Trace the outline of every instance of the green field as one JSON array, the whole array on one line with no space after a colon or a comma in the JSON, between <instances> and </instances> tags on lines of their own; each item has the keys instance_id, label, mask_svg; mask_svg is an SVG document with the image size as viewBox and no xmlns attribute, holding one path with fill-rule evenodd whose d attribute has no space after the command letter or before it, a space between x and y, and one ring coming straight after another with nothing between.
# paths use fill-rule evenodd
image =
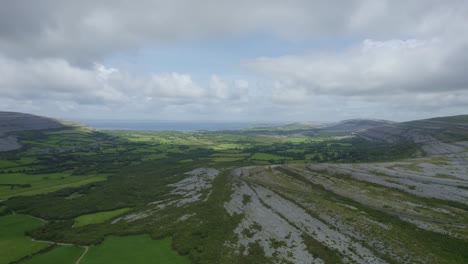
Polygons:
<instances>
[{"instance_id":1,"label":"green field","mask_svg":"<svg viewBox=\"0 0 468 264\"><path fill-rule=\"evenodd\" d=\"M77 187L94 182L106 180L107 176L103 175L72 176L68 173L33 174L15 173L11 173L7 174L0 174L0 199L7 199L14 196L28 196L52 192L61 189L69 187ZM24 187L19 185L25 185Z\"/></svg>"},{"instance_id":2,"label":"green field","mask_svg":"<svg viewBox=\"0 0 468 264\"><path fill-rule=\"evenodd\" d=\"M267 161L274 160L272 161L284 160L288 160L292 158L282 156L265 153L255 153L250 159L254 160Z\"/></svg>"},{"instance_id":3,"label":"green field","mask_svg":"<svg viewBox=\"0 0 468 264\"><path fill-rule=\"evenodd\" d=\"M18 164L17 162L13 161L4 160L0 160L0 169L1 169L17 166Z\"/></svg>"},{"instance_id":4,"label":"green field","mask_svg":"<svg viewBox=\"0 0 468 264\"><path fill-rule=\"evenodd\" d=\"M0 263L8 263L19 259L25 256L33 254L46 247L50 245L46 243L36 242L32 241L30 237L25 236L23 232L39 227L44 223L37 219L22 215L8 215L0 217Z\"/></svg>"},{"instance_id":5,"label":"green field","mask_svg":"<svg viewBox=\"0 0 468 264\"><path fill-rule=\"evenodd\" d=\"M61 246L42 254L36 255L30 259L27 260L21 263L30 264L74 264L83 253L85 249L81 247L71 246Z\"/></svg>"},{"instance_id":6,"label":"green field","mask_svg":"<svg viewBox=\"0 0 468 264\"><path fill-rule=\"evenodd\" d=\"M124 213L130 210L130 208L122 208L116 210L96 213L84 215L75 218L75 222L74 226L77 227L92 224L102 223L106 221Z\"/></svg>"},{"instance_id":7,"label":"green field","mask_svg":"<svg viewBox=\"0 0 468 264\"><path fill-rule=\"evenodd\" d=\"M104 263L121 264L136 263L143 264L148 263L181 264L189 263L189 260L185 257L179 256L176 252L171 249L171 239L167 238L160 240L151 240L148 235L137 235L139 236L117 237L111 236L106 238L103 243L95 247L91 248L81 261L82 264L100 264Z\"/></svg>"}]
</instances>

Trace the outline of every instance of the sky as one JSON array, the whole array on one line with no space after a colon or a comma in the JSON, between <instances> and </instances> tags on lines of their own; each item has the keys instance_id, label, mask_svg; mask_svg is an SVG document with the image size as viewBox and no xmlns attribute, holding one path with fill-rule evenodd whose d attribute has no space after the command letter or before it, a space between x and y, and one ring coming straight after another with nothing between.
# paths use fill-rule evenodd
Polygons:
<instances>
[{"instance_id":1,"label":"sky","mask_svg":"<svg viewBox=\"0 0 468 264\"><path fill-rule=\"evenodd\" d=\"M220 0L82 0L78 1L54 0L16 1L0 0L0 111L16 111L69 119L104 119L242 121L254 122L335 121L354 118L372 118L402 121L449 115L468 114L468 0L347 0L238 0L234 1Z\"/></svg>"}]
</instances>

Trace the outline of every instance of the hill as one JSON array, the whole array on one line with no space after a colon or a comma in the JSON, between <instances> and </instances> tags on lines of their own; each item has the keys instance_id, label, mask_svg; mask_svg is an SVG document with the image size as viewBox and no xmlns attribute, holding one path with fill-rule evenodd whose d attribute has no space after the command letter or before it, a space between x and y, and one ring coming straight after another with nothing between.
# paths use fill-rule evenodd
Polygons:
<instances>
[{"instance_id":1,"label":"hill","mask_svg":"<svg viewBox=\"0 0 468 264\"><path fill-rule=\"evenodd\" d=\"M331 132L355 132L360 130L372 128L381 126L386 125L392 124L395 122L385 120L367 119L352 119L348 120L344 120L337 123L333 123L327 124L321 127L320 129L324 131Z\"/></svg>"},{"instance_id":2,"label":"hill","mask_svg":"<svg viewBox=\"0 0 468 264\"><path fill-rule=\"evenodd\" d=\"M17 141L15 134L15 132L27 131L34 130L44 130L51 129L64 128L65 126L59 121L55 119L29 114L13 112L0 112L0 151L5 151L14 150L20 148L21 146Z\"/></svg>"},{"instance_id":3,"label":"hill","mask_svg":"<svg viewBox=\"0 0 468 264\"><path fill-rule=\"evenodd\" d=\"M279 136L307 137L332 135L341 136L346 135L361 130L394 123L386 120L366 119L351 119L349 120L344 120L339 122L331 123L307 122L298 122L282 125L263 125L240 131L238 132L243 134L254 135Z\"/></svg>"},{"instance_id":4,"label":"hill","mask_svg":"<svg viewBox=\"0 0 468 264\"><path fill-rule=\"evenodd\" d=\"M468 141L468 115L459 116L443 117L399 123L386 124L382 126L370 128L356 132L357 136L371 142L383 142L393 144L407 141L416 143L421 145L424 151L428 154L446 154L459 152L463 151L468 145L464 141Z\"/></svg>"},{"instance_id":5,"label":"hill","mask_svg":"<svg viewBox=\"0 0 468 264\"><path fill-rule=\"evenodd\" d=\"M8 255L8 261L19 263L46 263L48 258L60 263L76 263L80 254L81 263L109 263L122 262L147 263L161 256L198 263L468 263L468 141L465 117L458 116L398 123L376 120L348 120L333 124L302 129L300 124L289 126L293 130L252 132L238 131L97 131L72 127L24 132L16 131L24 147L16 151L0 153L0 203L0 229L16 231L11 234L0 232L0 245L10 245L16 249ZM42 219L40 225L27 224L32 220ZM23 219L26 225L12 225ZM423 150L430 155L421 155Z\"/></svg>"}]
</instances>

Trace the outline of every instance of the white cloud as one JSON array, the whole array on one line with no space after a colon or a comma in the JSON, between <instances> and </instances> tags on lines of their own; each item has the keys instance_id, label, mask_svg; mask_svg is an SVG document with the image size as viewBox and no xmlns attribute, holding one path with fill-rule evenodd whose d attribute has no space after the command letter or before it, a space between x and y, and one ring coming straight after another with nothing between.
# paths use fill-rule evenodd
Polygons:
<instances>
[{"instance_id":1,"label":"white cloud","mask_svg":"<svg viewBox=\"0 0 468 264\"><path fill-rule=\"evenodd\" d=\"M213 75L209 84L205 85L195 82L189 74L169 73L134 74L115 68L106 67L96 63L92 69L85 69L71 65L62 59L39 59L17 60L0 57L0 95L3 106L7 108L14 107L20 104L29 109L37 109L37 106L57 108L64 112L78 111L83 108L98 108L102 111L116 114L116 109L126 109L130 112L137 110L143 112L149 109L156 111L162 111L166 108L176 107L182 109L190 108L201 111L209 112L218 105L222 105L229 109L234 101L238 100L242 97L247 96L248 82L244 80L235 80L228 82L217 75Z\"/></svg>"},{"instance_id":2,"label":"white cloud","mask_svg":"<svg viewBox=\"0 0 468 264\"><path fill-rule=\"evenodd\" d=\"M95 102L120 100L122 93L113 87L109 86L103 78L109 72L105 73L102 68L98 68L90 70L79 68L72 66L66 61L62 59L44 59L40 60L30 59L22 61L14 60L0 56L0 70L2 73L0 76L0 94L5 97L21 99L53 98L65 100L75 100L81 102L93 101Z\"/></svg>"},{"instance_id":3,"label":"white cloud","mask_svg":"<svg viewBox=\"0 0 468 264\"><path fill-rule=\"evenodd\" d=\"M232 84L228 84L224 81L217 75L212 75L209 82L209 92L208 96L216 99L227 100L237 100L248 97L248 91L249 85L248 81L240 79L234 80Z\"/></svg>"},{"instance_id":4,"label":"white cloud","mask_svg":"<svg viewBox=\"0 0 468 264\"><path fill-rule=\"evenodd\" d=\"M219 76L214 75L212 76L211 77L210 83L209 85L211 94L219 98L226 99L230 98L230 96L227 84L218 77Z\"/></svg>"},{"instance_id":5,"label":"white cloud","mask_svg":"<svg viewBox=\"0 0 468 264\"><path fill-rule=\"evenodd\" d=\"M147 78L143 78L143 80L139 80L136 82L144 88L146 94L150 96L158 97L181 98L196 98L201 97L205 95L206 91L193 81L190 75L185 74L173 73L165 73L161 74L152 74ZM140 87L133 87L134 89L138 89Z\"/></svg>"},{"instance_id":6,"label":"white cloud","mask_svg":"<svg viewBox=\"0 0 468 264\"><path fill-rule=\"evenodd\" d=\"M301 105L306 103L310 101L311 95L308 90L303 87L297 87L292 84L286 84L285 82L275 81L271 86L271 97L273 103L283 104L288 105L297 105L297 104Z\"/></svg>"},{"instance_id":7,"label":"white cloud","mask_svg":"<svg viewBox=\"0 0 468 264\"><path fill-rule=\"evenodd\" d=\"M468 78L464 70L468 65L467 57L463 51L465 46L458 43L454 44L444 39L433 38L428 40L420 40L416 39L379 41L366 39L358 46L342 52L283 56L274 58L259 58L246 63L246 67L274 81L276 89L280 89L305 90L314 94L363 95L379 95L399 93L433 92L438 91L442 92L468 89Z\"/></svg>"}]
</instances>

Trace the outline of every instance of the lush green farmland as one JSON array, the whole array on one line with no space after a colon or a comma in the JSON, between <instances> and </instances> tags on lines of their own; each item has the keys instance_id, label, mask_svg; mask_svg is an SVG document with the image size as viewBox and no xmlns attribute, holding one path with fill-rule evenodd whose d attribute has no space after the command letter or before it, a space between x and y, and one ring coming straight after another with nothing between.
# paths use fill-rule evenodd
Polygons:
<instances>
[{"instance_id":1,"label":"lush green farmland","mask_svg":"<svg viewBox=\"0 0 468 264\"><path fill-rule=\"evenodd\" d=\"M250 155L250 153L245 153L241 152L238 150L229 150L227 151L217 152L211 155L209 159L207 157L207 160L217 163L243 161L247 160Z\"/></svg>"},{"instance_id":2,"label":"lush green farmland","mask_svg":"<svg viewBox=\"0 0 468 264\"><path fill-rule=\"evenodd\" d=\"M249 159L255 160L272 161L286 160L290 160L292 158L281 156L265 153L256 153Z\"/></svg>"},{"instance_id":3,"label":"lush green farmland","mask_svg":"<svg viewBox=\"0 0 468 264\"><path fill-rule=\"evenodd\" d=\"M148 235L137 235L139 236L117 237L107 237L102 244L92 248L89 251L82 260L81 263L86 264L92 264L111 263L115 264L140 263L144 264L149 263L186 264L190 261L186 258L178 255L175 251L171 250L171 239L167 238L160 240L151 240Z\"/></svg>"},{"instance_id":4,"label":"lush green farmland","mask_svg":"<svg viewBox=\"0 0 468 264\"><path fill-rule=\"evenodd\" d=\"M106 180L107 176L103 175L72 176L68 173L35 174L34 175L21 173L8 173L6 174L0 174L0 199L7 199L13 196L28 196L52 192L60 189L72 187L77 187L91 183Z\"/></svg>"},{"instance_id":5,"label":"lush green farmland","mask_svg":"<svg viewBox=\"0 0 468 264\"><path fill-rule=\"evenodd\" d=\"M26 256L31 255L49 246L47 243L37 242L32 241L30 237L25 236L25 232L43 225L44 223L37 219L28 216L20 215L8 215L0 217L0 263L8 263L19 259Z\"/></svg>"},{"instance_id":6,"label":"lush green farmland","mask_svg":"<svg viewBox=\"0 0 468 264\"><path fill-rule=\"evenodd\" d=\"M74 226L77 227L92 224L102 223L106 221L124 213L130 210L130 208L122 208L116 210L96 213L84 215L75 218L75 222Z\"/></svg>"},{"instance_id":7,"label":"lush green farmland","mask_svg":"<svg viewBox=\"0 0 468 264\"><path fill-rule=\"evenodd\" d=\"M148 259L162 258L162 263L232 263L270 263L258 243L246 245L250 252L248 256L239 256L223 246L225 242L236 243L234 229L239 224L240 216L227 214L224 204L231 199L232 183L226 168L266 164L317 162L354 162L362 160L378 160L408 156L413 150L413 146L382 148L355 139L337 140L330 136L278 136L246 131L210 132L155 132L121 131L98 132L80 128L20 133L20 141L24 146L22 150L0 153L0 214L21 213L43 218L49 222L31 225L31 230L23 229L18 235L17 245L22 243L23 251L17 250L8 260L26 259L31 263L73 262L84 248L62 246L42 251L30 258L28 256L52 244L33 242L23 234L25 230L35 239L91 247L81 263L128 263L130 258L134 263L144 263ZM216 168L224 173L213 180L211 189L200 192L201 200L189 205L176 206L177 197L171 185L189 177L185 172L204 167ZM127 212L131 219L110 224L110 220ZM8 228L9 223L0 221L0 228ZM282 185L288 186L291 181L283 179ZM27 217L18 215L9 217Z\"/></svg>"},{"instance_id":8,"label":"lush green farmland","mask_svg":"<svg viewBox=\"0 0 468 264\"><path fill-rule=\"evenodd\" d=\"M36 255L29 259L21 263L30 264L74 264L83 253L84 253L85 249L81 247L71 246L60 246L53 249L42 254Z\"/></svg>"}]
</instances>

